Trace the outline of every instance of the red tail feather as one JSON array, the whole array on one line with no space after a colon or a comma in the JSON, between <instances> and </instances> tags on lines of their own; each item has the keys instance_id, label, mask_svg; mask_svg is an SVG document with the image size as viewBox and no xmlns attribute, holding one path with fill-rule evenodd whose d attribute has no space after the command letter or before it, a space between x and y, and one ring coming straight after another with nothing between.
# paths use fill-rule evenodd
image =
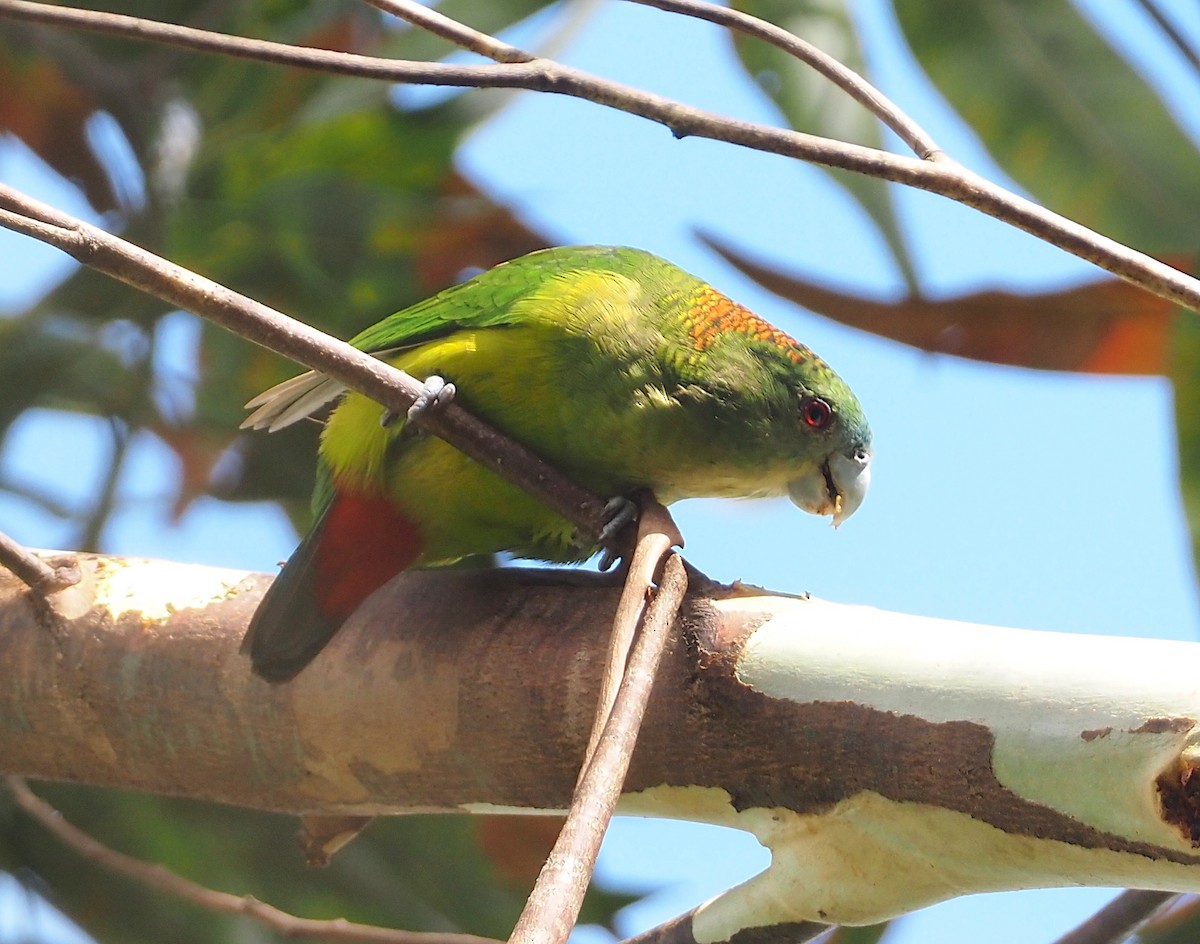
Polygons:
<instances>
[{"instance_id":1,"label":"red tail feather","mask_svg":"<svg viewBox=\"0 0 1200 944\"><path fill-rule=\"evenodd\" d=\"M420 554L424 540L417 526L382 495L366 496L338 492L326 514L315 557L317 580L315 590L317 604L325 615L339 621L344 620L375 590L396 574L410 566Z\"/></svg>"}]
</instances>

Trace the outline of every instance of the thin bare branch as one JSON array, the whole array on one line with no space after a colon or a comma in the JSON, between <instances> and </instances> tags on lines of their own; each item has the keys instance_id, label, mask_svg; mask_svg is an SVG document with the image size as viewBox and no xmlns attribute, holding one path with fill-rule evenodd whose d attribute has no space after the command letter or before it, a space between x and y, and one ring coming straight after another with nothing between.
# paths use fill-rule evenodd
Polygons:
<instances>
[{"instance_id":1,"label":"thin bare branch","mask_svg":"<svg viewBox=\"0 0 1200 944\"><path fill-rule=\"evenodd\" d=\"M421 384L401 371L332 337L123 240L0 184L0 224L50 243L81 262L148 293L203 316L245 338L323 372L401 414L421 392ZM524 489L576 525L583 534L597 535L604 524L604 501L579 487L539 457L452 403L444 409L425 414L417 421L427 430L437 434L486 467Z\"/></svg>"},{"instance_id":2,"label":"thin bare branch","mask_svg":"<svg viewBox=\"0 0 1200 944\"><path fill-rule=\"evenodd\" d=\"M101 535L111 516L116 503L118 487L131 441L130 430L123 421L112 416L108 422L111 442L111 451L97 490L98 494L73 545L78 550L91 552L99 549Z\"/></svg>"},{"instance_id":3,"label":"thin bare branch","mask_svg":"<svg viewBox=\"0 0 1200 944\"><path fill-rule=\"evenodd\" d=\"M835 84L877 117L922 159L934 159L942 151L931 136L893 102L864 78L828 54L784 29L747 13L700 0L628 0L634 3L700 19L755 37L775 46L809 66Z\"/></svg>"},{"instance_id":4,"label":"thin bare branch","mask_svg":"<svg viewBox=\"0 0 1200 944\"><path fill-rule=\"evenodd\" d=\"M47 594L59 591L80 582L80 571L74 564L53 566L47 563L40 557L14 540L6 534L0 532L0 566L5 567L31 588L40 593Z\"/></svg>"},{"instance_id":5,"label":"thin bare branch","mask_svg":"<svg viewBox=\"0 0 1200 944\"><path fill-rule=\"evenodd\" d=\"M466 934L409 932L350 922L344 919L324 920L300 918L249 896L240 896L217 891L180 876L159 864L147 862L114 850L65 820L60 813L30 790L23 778L9 774L4 780L17 805L45 829L86 860L162 893L175 896L214 913L248 916L286 937L313 937L327 940L361 942L365 944L499 944L495 939Z\"/></svg>"},{"instance_id":6,"label":"thin bare branch","mask_svg":"<svg viewBox=\"0 0 1200 944\"><path fill-rule=\"evenodd\" d=\"M1146 890L1127 890L1082 923L1058 939L1054 944L1121 944L1129 939L1146 923L1178 897L1178 893Z\"/></svg>"},{"instance_id":7,"label":"thin bare branch","mask_svg":"<svg viewBox=\"0 0 1200 944\"><path fill-rule=\"evenodd\" d=\"M1151 17L1167 38L1197 73L1200 73L1200 54L1187 38L1165 14L1154 0L1136 0L1142 9Z\"/></svg>"},{"instance_id":8,"label":"thin bare branch","mask_svg":"<svg viewBox=\"0 0 1200 944\"><path fill-rule=\"evenodd\" d=\"M0 474L0 490L35 505L43 512L56 518L64 520L80 516L83 512L45 487L39 482L28 482Z\"/></svg>"},{"instance_id":9,"label":"thin bare branch","mask_svg":"<svg viewBox=\"0 0 1200 944\"><path fill-rule=\"evenodd\" d=\"M607 656L607 665L601 680L601 689L581 776L594 753L610 716L622 679L626 671L638 624L665 556L673 546L683 548L684 540L668 511L651 496L643 496L639 527L639 536L626 573L622 594L614 618Z\"/></svg>"},{"instance_id":10,"label":"thin bare branch","mask_svg":"<svg viewBox=\"0 0 1200 944\"><path fill-rule=\"evenodd\" d=\"M590 880L604 833L620 796L638 732L662 656L687 587L687 577L680 557L672 552L666 560L659 588L648 612L601 739L576 788L568 817L509 940L510 944L564 944L575 923Z\"/></svg>"},{"instance_id":11,"label":"thin bare branch","mask_svg":"<svg viewBox=\"0 0 1200 944\"><path fill-rule=\"evenodd\" d=\"M433 34L441 37L465 49L479 54L500 63L521 63L533 61L536 57L532 54L470 27L412 0L365 0L379 10L400 18Z\"/></svg>"},{"instance_id":12,"label":"thin bare branch","mask_svg":"<svg viewBox=\"0 0 1200 944\"><path fill-rule=\"evenodd\" d=\"M935 151L929 160L897 156L881 150L730 118L542 59L493 65L462 66L389 60L246 39L137 18L18 0L0 0L0 15L185 46L189 48L339 74L419 84L499 88L521 88L576 97L661 123L677 137L697 136L873 176L945 196L1023 230L1048 243L1095 264L1122 279L1200 313L1200 281L1003 189Z\"/></svg>"},{"instance_id":13,"label":"thin bare branch","mask_svg":"<svg viewBox=\"0 0 1200 944\"><path fill-rule=\"evenodd\" d=\"M461 66L438 63L410 62L253 39L132 16L19 0L5 0L0 7L0 15L42 24L63 26L235 57L337 74L421 84L479 87L522 87L519 75L508 77L504 70L491 65Z\"/></svg>"},{"instance_id":14,"label":"thin bare branch","mask_svg":"<svg viewBox=\"0 0 1200 944\"><path fill-rule=\"evenodd\" d=\"M804 944L831 930L831 925L817 922L805 921L755 928L752 933L755 944ZM695 937L691 927L699 909L694 909L635 936L624 940L621 944L693 944Z\"/></svg>"}]
</instances>

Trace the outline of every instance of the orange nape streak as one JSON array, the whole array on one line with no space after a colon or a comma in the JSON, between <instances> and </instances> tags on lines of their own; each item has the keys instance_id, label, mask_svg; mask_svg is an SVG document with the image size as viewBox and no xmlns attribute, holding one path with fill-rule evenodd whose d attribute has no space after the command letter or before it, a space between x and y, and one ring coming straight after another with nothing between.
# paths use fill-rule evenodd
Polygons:
<instances>
[{"instance_id":1,"label":"orange nape streak","mask_svg":"<svg viewBox=\"0 0 1200 944\"><path fill-rule=\"evenodd\" d=\"M323 521L315 562L316 581L315 594L317 605L324 615L343 621L373 592L398 573L410 566L419 557L424 540L416 523L406 517L385 496L378 494L363 495L338 491L335 495Z\"/></svg>"},{"instance_id":2,"label":"orange nape streak","mask_svg":"<svg viewBox=\"0 0 1200 944\"><path fill-rule=\"evenodd\" d=\"M808 360L819 360L810 350L779 329L764 321L748 309L709 286L703 286L690 298L690 307L682 319L697 350L704 351L723 333L738 333L757 341L773 344L784 352L795 364Z\"/></svg>"}]
</instances>

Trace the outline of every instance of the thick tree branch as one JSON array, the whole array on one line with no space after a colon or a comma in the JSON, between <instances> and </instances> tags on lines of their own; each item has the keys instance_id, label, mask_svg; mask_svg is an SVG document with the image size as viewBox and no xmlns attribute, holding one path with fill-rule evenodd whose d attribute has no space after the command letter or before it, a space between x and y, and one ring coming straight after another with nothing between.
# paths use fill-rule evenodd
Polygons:
<instances>
[{"instance_id":1,"label":"thick tree branch","mask_svg":"<svg viewBox=\"0 0 1200 944\"><path fill-rule=\"evenodd\" d=\"M621 800L625 812L694 819L751 831L773 854L769 870L697 910L672 940L725 941L749 926L796 934L816 923L869 923L960 894L1067 883L1200 891L1200 823L1191 791L1200 739L1200 703L1193 677L1199 644L1003 630L694 585L659 672ZM0 762L12 773L177 794L290 812L362 815L419 810L560 812L568 803L585 750L619 586L609 578L574 572L413 572L391 582L359 609L320 658L289 686L272 686L252 676L236 650L265 579L237 572L82 555L82 582L44 600L0 573L0 660L17 684L0 688L0 717L22 720L0 728Z\"/></svg>"},{"instance_id":2,"label":"thick tree branch","mask_svg":"<svg viewBox=\"0 0 1200 944\"><path fill-rule=\"evenodd\" d=\"M306 69L407 83L486 88L520 88L573 96L661 123L677 137L698 136L873 176L945 196L1026 231L1121 278L1194 311L1200 312L1200 281L1001 188L936 151L926 160L897 156L881 150L730 118L615 82L541 58L490 65L467 66L390 60L247 39L144 19L19 0L0 0L0 16L89 30Z\"/></svg>"}]
</instances>

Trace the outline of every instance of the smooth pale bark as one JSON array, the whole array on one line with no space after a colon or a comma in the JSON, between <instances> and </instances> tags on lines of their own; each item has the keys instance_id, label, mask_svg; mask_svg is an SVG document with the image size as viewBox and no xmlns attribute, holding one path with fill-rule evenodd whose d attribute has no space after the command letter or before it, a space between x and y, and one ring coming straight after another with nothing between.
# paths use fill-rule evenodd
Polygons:
<instances>
[{"instance_id":1,"label":"smooth pale bark","mask_svg":"<svg viewBox=\"0 0 1200 944\"><path fill-rule=\"evenodd\" d=\"M681 939L719 942L749 927L871 922L965 892L1090 883L1200 892L1200 821L1192 778L1198 741L1200 644L1028 632L960 624L712 585L695 578L674 645L664 661L626 786L624 811L707 821L749 830L773 852L771 868L694 913ZM0 577L0 769L30 776L134 788L296 813L364 814L427 811L562 810L587 742L618 584L608 577L547 571L428 572L403 575L371 598L320 657L292 683L274 687L252 676L237 644L267 578L202 567L84 556L84 581L44 602L12 578Z\"/></svg>"}]
</instances>

